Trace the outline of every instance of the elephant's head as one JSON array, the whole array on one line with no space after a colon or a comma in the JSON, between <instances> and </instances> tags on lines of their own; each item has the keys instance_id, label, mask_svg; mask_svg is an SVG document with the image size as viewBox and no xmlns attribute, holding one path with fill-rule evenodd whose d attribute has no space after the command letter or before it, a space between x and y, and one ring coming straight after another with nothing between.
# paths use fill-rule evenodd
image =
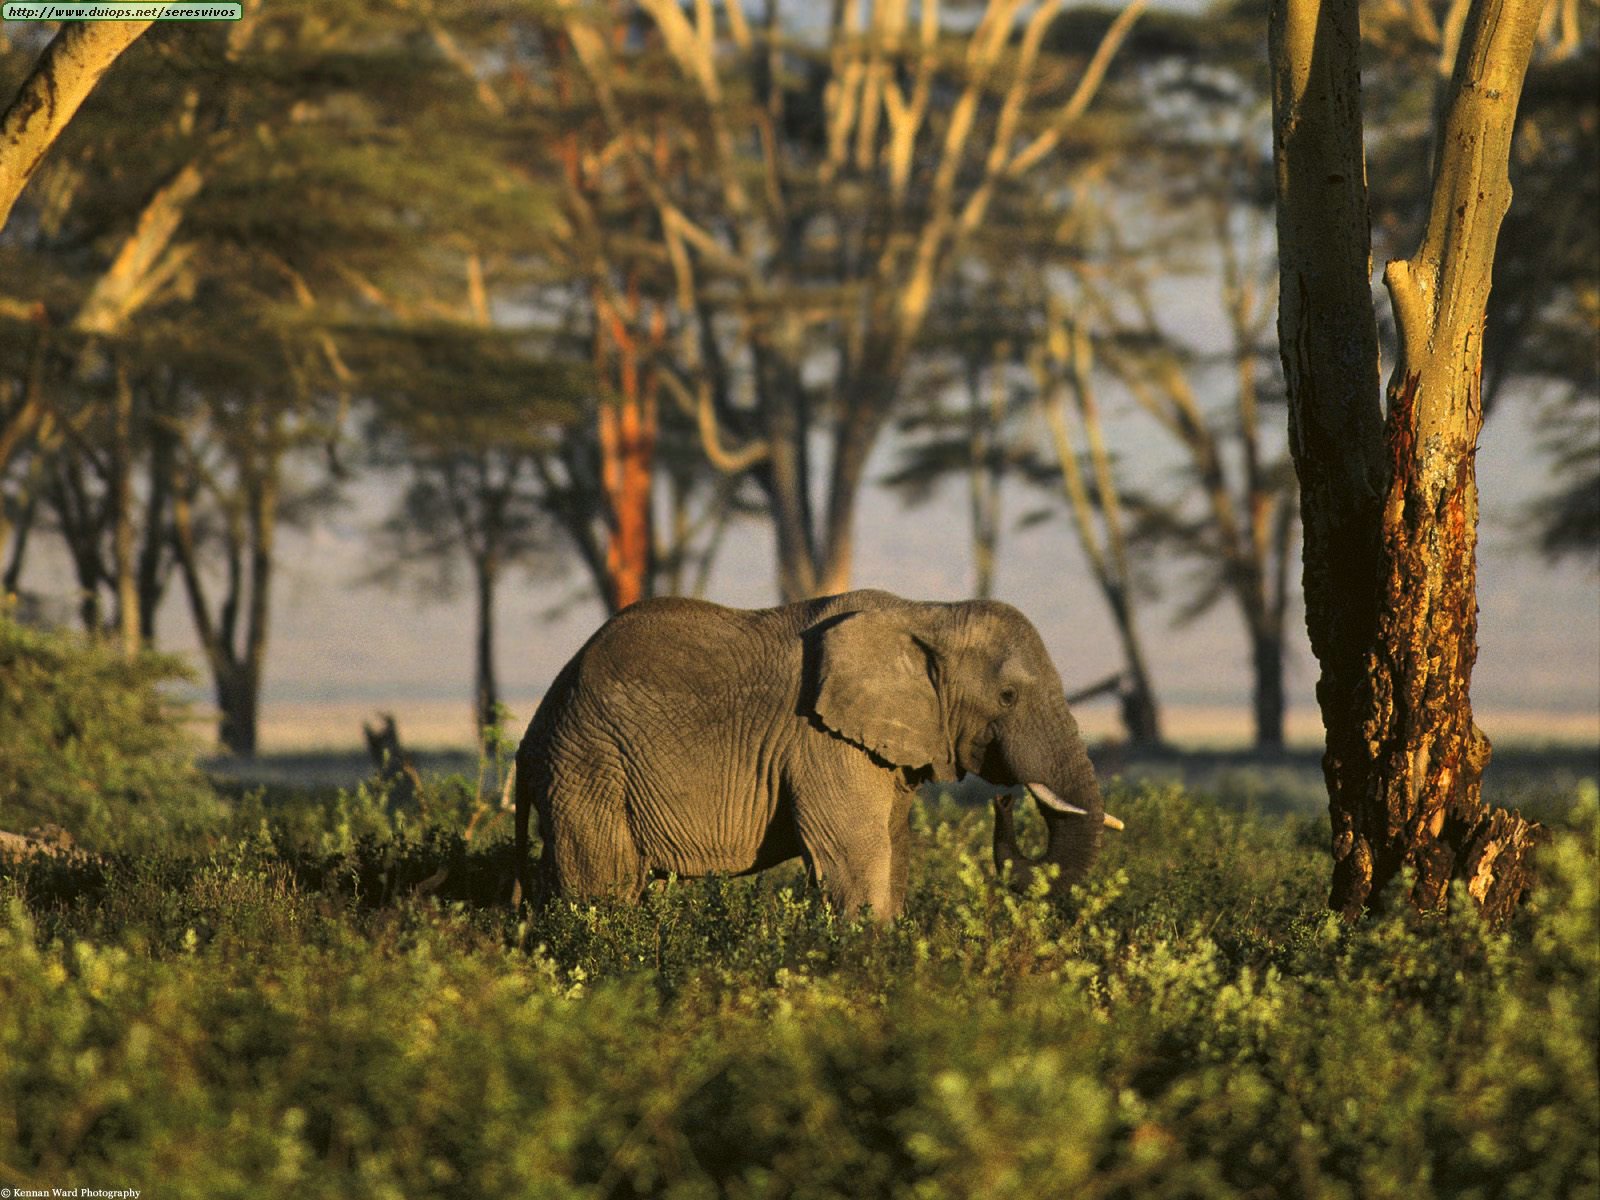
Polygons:
<instances>
[{"instance_id":1,"label":"elephant's head","mask_svg":"<svg viewBox=\"0 0 1600 1200\"><path fill-rule=\"evenodd\" d=\"M983 601L958 604L903 604L864 608L828 620L811 631L818 641L812 708L821 725L886 762L906 768L930 768L936 778L951 779L970 773L1001 786L1026 785L1046 822L1049 842L1043 859L1062 868L1053 890L1060 891L1084 878L1097 856L1106 819L1094 773L1057 673L1037 631L1019 611L1004 603ZM1032 865L1011 842L1014 883Z\"/></svg>"}]
</instances>

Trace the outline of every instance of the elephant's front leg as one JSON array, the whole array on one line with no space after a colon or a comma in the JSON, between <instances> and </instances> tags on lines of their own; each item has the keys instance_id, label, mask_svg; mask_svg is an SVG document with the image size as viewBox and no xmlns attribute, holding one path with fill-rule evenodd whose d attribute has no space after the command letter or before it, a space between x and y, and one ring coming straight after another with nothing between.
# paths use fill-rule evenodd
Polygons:
<instances>
[{"instance_id":1,"label":"elephant's front leg","mask_svg":"<svg viewBox=\"0 0 1600 1200\"><path fill-rule=\"evenodd\" d=\"M830 901L850 916L868 908L877 921L889 921L900 913L905 891L905 863L896 864L896 823L903 832L910 803L896 786L895 773L874 764L863 754L859 764L848 761L822 764L800 774L792 783L797 829L815 877Z\"/></svg>"},{"instance_id":2,"label":"elephant's front leg","mask_svg":"<svg viewBox=\"0 0 1600 1200\"><path fill-rule=\"evenodd\" d=\"M916 788L904 780L902 773L898 774L893 810L890 821L891 861L891 903L895 916L903 912L908 891L911 838L909 816Z\"/></svg>"}]
</instances>

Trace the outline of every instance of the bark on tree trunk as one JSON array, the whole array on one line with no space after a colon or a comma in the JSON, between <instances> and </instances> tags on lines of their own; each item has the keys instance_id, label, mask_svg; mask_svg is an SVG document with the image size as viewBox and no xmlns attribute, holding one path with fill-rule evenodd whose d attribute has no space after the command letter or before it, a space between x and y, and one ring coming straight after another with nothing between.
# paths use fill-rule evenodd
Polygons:
<instances>
[{"instance_id":1,"label":"bark on tree trunk","mask_svg":"<svg viewBox=\"0 0 1600 1200\"><path fill-rule=\"evenodd\" d=\"M969 360L966 379L968 404L967 416L969 504L974 564L974 598L989 599L993 596L1001 522L1001 467L998 451L999 437L1006 418L1007 389L1006 370L1012 356L1009 343L997 342L991 358L986 402L978 360Z\"/></svg>"},{"instance_id":2,"label":"bark on tree trunk","mask_svg":"<svg viewBox=\"0 0 1600 1200\"><path fill-rule=\"evenodd\" d=\"M100 587L110 579L102 557L105 513L92 502L84 480L82 463L71 455L57 455L50 465L49 498L67 546L79 592L79 616L85 632L94 638L106 633Z\"/></svg>"},{"instance_id":3,"label":"bark on tree trunk","mask_svg":"<svg viewBox=\"0 0 1600 1200\"><path fill-rule=\"evenodd\" d=\"M1302 483L1308 629L1323 672L1317 689L1328 737L1324 768L1330 793L1334 863L1330 905L1355 917L1403 867L1416 870L1412 902L1426 909L1444 902L1451 879L1461 879L1488 920L1505 920L1530 881L1530 853L1543 831L1515 813L1486 810L1480 792L1490 742L1473 722L1468 688L1476 650L1475 554L1477 499L1473 465L1480 424L1481 331L1498 228L1511 196L1506 171L1516 108L1543 0L1476 0L1458 63L1434 182L1430 223L1418 253L1386 270L1401 342L1382 426L1376 400L1377 353L1369 289L1369 245L1360 117L1358 9L1351 0L1274 0L1271 29L1281 277L1279 334L1290 399L1291 445Z\"/></svg>"},{"instance_id":4,"label":"bark on tree trunk","mask_svg":"<svg viewBox=\"0 0 1600 1200\"><path fill-rule=\"evenodd\" d=\"M174 436L159 414L151 424L150 489L145 507L144 540L138 562L138 581L140 636L144 645L153 643L155 636L155 618L165 587L164 559L170 538L168 511L174 480L176 446Z\"/></svg>"},{"instance_id":5,"label":"bark on tree trunk","mask_svg":"<svg viewBox=\"0 0 1600 1200\"><path fill-rule=\"evenodd\" d=\"M186 467L173 494L172 542L198 636L214 678L220 713L219 740L231 753L253 757L256 748L260 690L269 630L270 602L282 451L280 427L270 417L259 430L260 457L240 464L245 513L232 515L228 523L225 590L214 618L200 564L192 504L196 481ZM242 612L246 620L240 649L239 620Z\"/></svg>"},{"instance_id":6,"label":"bark on tree trunk","mask_svg":"<svg viewBox=\"0 0 1600 1200\"><path fill-rule=\"evenodd\" d=\"M31 532L37 513L37 496L30 491L24 500L22 510L14 524L0 531L9 542L10 551L3 574L0 578L0 595L7 596L15 594L19 590L21 573L26 560L26 552ZM0 539L0 546L7 545L6 540Z\"/></svg>"},{"instance_id":7,"label":"bark on tree trunk","mask_svg":"<svg viewBox=\"0 0 1600 1200\"><path fill-rule=\"evenodd\" d=\"M800 383L768 355L759 355L769 395L767 435L772 454L762 476L774 522L779 594L785 604L819 595L817 552L813 528L808 447L809 415L798 393Z\"/></svg>"}]
</instances>

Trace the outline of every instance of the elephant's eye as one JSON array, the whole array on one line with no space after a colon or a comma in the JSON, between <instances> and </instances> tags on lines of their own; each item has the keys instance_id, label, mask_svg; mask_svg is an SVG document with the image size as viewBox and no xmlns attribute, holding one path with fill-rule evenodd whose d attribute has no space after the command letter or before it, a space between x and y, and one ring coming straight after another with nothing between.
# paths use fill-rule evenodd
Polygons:
<instances>
[{"instance_id":1,"label":"elephant's eye","mask_svg":"<svg viewBox=\"0 0 1600 1200\"><path fill-rule=\"evenodd\" d=\"M1016 688L1010 686L1006 686L999 692L999 701L1002 706L1006 708L1011 708L1017 703L1018 695Z\"/></svg>"}]
</instances>

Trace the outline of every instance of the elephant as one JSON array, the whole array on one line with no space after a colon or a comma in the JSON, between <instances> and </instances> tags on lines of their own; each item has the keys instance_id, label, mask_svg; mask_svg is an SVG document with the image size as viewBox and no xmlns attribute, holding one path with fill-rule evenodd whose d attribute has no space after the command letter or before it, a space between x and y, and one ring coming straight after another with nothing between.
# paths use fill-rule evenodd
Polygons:
<instances>
[{"instance_id":1,"label":"elephant","mask_svg":"<svg viewBox=\"0 0 1600 1200\"><path fill-rule=\"evenodd\" d=\"M652 877L754 873L798 857L831 902L851 915L867 909L880 922L901 914L907 893L911 802L920 784L974 774L997 785L1027 785L1044 813L1062 887L1082 879L1098 855L1105 814L1094 772L1044 641L1020 610L997 601L925 602L867 589L755 611L684 598L644 599L610 618L560 671L535 714L516 753L515 896L639 898ZM529 867L529 822L536 809L543 847L536 886Z\"/></svg>"}]
</instances>

